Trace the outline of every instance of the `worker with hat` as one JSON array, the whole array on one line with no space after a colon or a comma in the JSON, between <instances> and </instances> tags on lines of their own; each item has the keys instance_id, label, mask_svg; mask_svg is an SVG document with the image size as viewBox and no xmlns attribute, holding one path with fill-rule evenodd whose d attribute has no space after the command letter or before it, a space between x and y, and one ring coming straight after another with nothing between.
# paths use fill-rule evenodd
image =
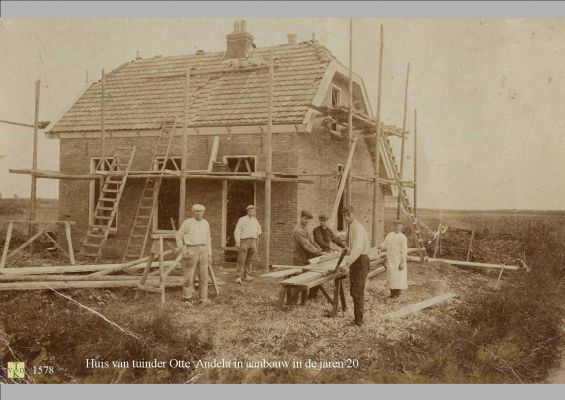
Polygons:
<instances>
[{"instance_id":1,"label":"worker with hat","mask_svg":"<svg viewBox=\"0 0 565 400\"><path fill-rule=\"evenodd\" d=\"M364 309L364 294L366 281L369 270L369 259L368 255L370 247L367 233L364 227L357 219L352 206L345 206L342 211L344 219L348 226L347 237L347 252L348 256L344 266L345 269L349 268L350 288L350 293L353 300L354 310L354 319L353 323L358 326L363 325Z\"/></svg>"},{"instance_id":2,"label":"worker with hat","mask_svg":"<svg viewBox=\"0 0 565 400\"><path fill-rule=\"evenodd\" d=\"M293 265L308 265L308 260L311 258L316 257L321 255L323 251L314 241L308 229L308 223L314 217L309 211L301 210L300 223L296 225L293 231L294 246L293 257Z\"/></svg>"},{"instance_id":3,"label":"worker with hat","mask_svg":"<svg viewBox=\"0 0 565 400\"><path fill-rule=\"evenodd\" d=\"M188 301L192 300L194 285L194 274L197 269L199 277L199 299L201 304L209 304L208 295L208 269L212 262L211 239L209 223L203 217L206 208L200 204L194 204L192 208L193 217L185 220L181 225L176 234L176 241L177 247L184 256L182 262L185 271L183 283L183 296L184 300Z\"/></svg>"},{"instance_id":4,"label":"worker with hat","mask_svg":"<svg viewBox=\"0 0 565 400\"><path fill-rule=\"evenodd\" d=\"M256 218L256 210L254 205L248 205L246 208L247 215L240 217L234 231L234 237L238 250L237 273L236 283L241 285L242 281L250 282L253 281L251 268L257 252L257 241L262 232L261 227Z\"/></svg>"},{"instance_id":5,"label":"worker with hat","mask_svg":"<svg viewBox=\"0 0 565 400\"><path fill-rule=\"evenodd\" d=\"M401 294L401 290L408 289L407 278L407 251L408 249L406 236L401 232L402 224L400 220L396 220L394 223L394 229L386 235L385 239L379 247L382 249L386 250L386 269L388 285L390 290L390 298L396 298Z\"/></svg>"},{"instance_id":6,"label":"worker with hat","mask_svg":"<svg viewBox=\"0 0 565 400\"><path fill-rule=\"evenodd\" d=\"M315 243L324 251L332 251L332 243L334 243L338 246L342 248L346 247L345 243L339 238L335 234L331 228L327 224L328 217L326 213L321 213L318 218L319 220L319 225L313 231L313 235Z\"/></svg>"}]
</instances>

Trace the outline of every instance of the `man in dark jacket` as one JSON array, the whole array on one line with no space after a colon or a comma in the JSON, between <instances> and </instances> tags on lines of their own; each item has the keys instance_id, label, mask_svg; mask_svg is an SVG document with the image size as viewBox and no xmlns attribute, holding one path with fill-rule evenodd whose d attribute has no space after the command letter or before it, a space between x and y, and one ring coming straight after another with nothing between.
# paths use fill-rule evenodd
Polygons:
<instances>
[{"instance_id":1,"label":"man in dark jacket","mask_svg":"<svg viewBox=\"0 0 565 400\"><path fill-rule=\"evenodd\" d=\"M308 229L308 221L313 218L312 214L306 210L302 210L301 215L300 223L296 225L293 231L294 246L293 259L293 265L308 265L308 259L322 255L322 250L314 241Z\"/></svg>"},{"instance_id":2,"label":"man in dark jacket","mask_svg":"<svg viewBox=\"0 0 565 400\"><path fill-rule=\"evenodd\" d=\"M331 243L335 243L338 247L344 248L346 247L345 243L336 236L332 230L332 229L327 226L327 222L328 218L326 214L323 213L319 215L319 226L313 229L313 234L315 243L324 251L331 251L332 249Z\"/></svg>"}]
</instances>

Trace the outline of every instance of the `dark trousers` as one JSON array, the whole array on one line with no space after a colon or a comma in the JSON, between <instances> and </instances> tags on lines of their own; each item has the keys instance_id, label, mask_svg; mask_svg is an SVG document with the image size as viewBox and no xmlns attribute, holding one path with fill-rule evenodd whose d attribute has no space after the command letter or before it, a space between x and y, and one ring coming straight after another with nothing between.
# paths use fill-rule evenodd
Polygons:
<instances>
[{"instance_id":1,"label":"dark trousers","mask_svg":"<svg viewBox=\"0 0 565 400\"><path fill-rule=\"evenodd\" d=\"M257 251L257 239L251 238L241 239L240 244L238 251L237 272L237 276L240 278L250 275L253 262L255 258Z\"/></svg>"},{"instance_id":2,"label":"dark trousers","mask_svg":"<svg viewBox=\"0 0 565 400\"><path fill-rule=\"evenodd\" d=\"M355 322L360 325L363 321L364 299L364 294L366 281L369 270L369 259L367 255L361 255L350 267L349 271L350 281L350 293L353 300Z\"/></svg>"},{"instance_id":3,"label":"dark trousers","mask_svg":"<svg viewBox=\"0 0 565 400\"><path fill-rule=\"evenodd\" d=\"M390 296L391 298L395 298L401 295L401 289L390 289Z\"/></svg>"}]
</instances>

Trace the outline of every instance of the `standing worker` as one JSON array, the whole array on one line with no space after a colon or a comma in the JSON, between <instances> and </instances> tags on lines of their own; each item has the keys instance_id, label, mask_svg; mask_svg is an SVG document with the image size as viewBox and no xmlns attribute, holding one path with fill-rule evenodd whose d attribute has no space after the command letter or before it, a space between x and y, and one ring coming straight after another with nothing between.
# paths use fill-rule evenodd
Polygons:
<instances>
[{"instance_id":1,"label":"standing worker","mask_svg":"<svg viewBox=\"0 0 565 400\"><path fill-rule=\"evenodd\" d=\"M313 229L313 234L315 243L324 251L332 251L332 243L334 243L338 246L342 248L346 247L345 243L335 235L331 228L327 226L328 217L325 213L319 214L319 226Z\"/></svg>"},{"instance_id":2,"label":"standing worker","mask_svg":"<svg viewBox=\"0 0 565 400\"><path fill-rule=\"evenodd\" d=\"M205 210L205 206L196 203L192 208L193 218L186 219L181 225L176 234L176 243L184 257L182 261L185 272L183 283L183 299L187 301L191 300L193 296L195 268L198 268L199 282L199 300L200 304L209 304L208 295L208 269L212 262L211 237L209 223L203 217Z\"/></svg>"},{"instance_id":3,"label":"standing worker","mask_svg":"<svg viewBox=\"0 0 565 400\"><path fill-rule=\"evenodd\" d=\"M254 205L250 205L246 207L247 215L240 218L235 228L234 235L235 241L238 248L237 275L236 284L242 284L242 279L247 282L253 281L251 274L252 265L257 252L257 240L262 232L261 227L256 218L256 210Z\"/></svg>"},{"instance_id":4,"label":"standing worker","mask_svg":"<svg viewBox=\"0 0 565 400\"><path fill-rule=\"evenodd\" d=\"M301 212L300 222L293 230L294 247L293 258L293 265L308 265L308 259L322 255L322 250L314 241L308 229L308 223L313 217L311 213L303 209Z\"/></svg>"},{"instance_id":5,"label":"standing worker","mask_svg":"<svg viewBox=\"0 0 565 400\"><path fill-rule=\"evenodd\" d=\"M387 278L390 291L390 298L396 298L401 294L401 290L408 288L407 281L407 237L401 232L402 224L398 219L394 224L394 231L388 233L379 248L386 250L386 266Z\"/></svg>"},{"instance_id":6,"label":"standing worker","mask_svg":"<svg viewBox=\"0 0 565 400\"><path fill-rule=\"evenodd\" d=\"M354 319L353 323L358 326L363 325L364 299L364 295L366 280L369 270L369 259L368 254L370 247L367 233L364 227L355 217L353 206L347 206L343 208L343 216L348 226L347 240L348 256L345 266L345 268L349 267L350 285L350 293L353 300L354 310Z\"/></svg>"}]
</instances>

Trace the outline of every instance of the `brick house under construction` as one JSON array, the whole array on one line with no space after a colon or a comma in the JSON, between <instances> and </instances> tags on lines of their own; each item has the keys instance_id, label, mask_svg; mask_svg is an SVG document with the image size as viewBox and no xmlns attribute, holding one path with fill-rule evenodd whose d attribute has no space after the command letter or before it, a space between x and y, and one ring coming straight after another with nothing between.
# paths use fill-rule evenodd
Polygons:
<instances>
[{"instance_id":1,"label":"brick house under construction","mask_svg":"<svg viewBox=\"0 0 565 400\"><path fill-rule=\"evenodd\" d=\"M292 259L292 229L299 219L300 209L330 213L338 190L339 173L347 158L349 142L345 125L320 113L316 107L339 107L348 105L348 70L323 46L315 41L256 48L251 34L246 32L243 23L227 35L227 51L163 57L137 58L119 67L105 76L103 90L101 81L94 83L47 133L48 137L60 139L60 172L64 174L94 174L107 167L100 162L102 152L101 125L105 131L104 154L111 161L115 150L121 146L135 146L136 150L104 251L104 257L122 258L130 235L146 179L135 172L155 170L153 159L158 141L165 124L176 121L165 169L191 171L187 178L184 210L180 209L181 178L178 174L162 180L149 234L172 233L182 215L190 216L191 205L198 202L206 206L206 217L211 227L214 258L219 261L234 254L233 231L238 218L243 215L248 204L256 204L258 221L264 226L264 181L266 162L265 132L267 127L270 53L273 57L272 152L272 204L270 261L274 264L290 263ZM95 179L85 180L61 180L59 192L61 219L77 221L72 241L81 243L93 218L101 188ZM373 198L373 180L374 165L369 139L358 141L351 169L352 181L352 203L360 220L371 234ZM353 74L353 105L360 115L372 116L362 77ZM378 234L382 238L385 193L380 194ZM185 169L181 168L185 129L188 137ZM382 159L381 174L384 179L390 176L390 165ZM390 186L383 185L383 192L390 192ZM188 111L184 130L185 107ZM343 228L340 216L337 228ZM264 247L263 241L259 247L260 255Z\"/></svg>"}]
</instances>

